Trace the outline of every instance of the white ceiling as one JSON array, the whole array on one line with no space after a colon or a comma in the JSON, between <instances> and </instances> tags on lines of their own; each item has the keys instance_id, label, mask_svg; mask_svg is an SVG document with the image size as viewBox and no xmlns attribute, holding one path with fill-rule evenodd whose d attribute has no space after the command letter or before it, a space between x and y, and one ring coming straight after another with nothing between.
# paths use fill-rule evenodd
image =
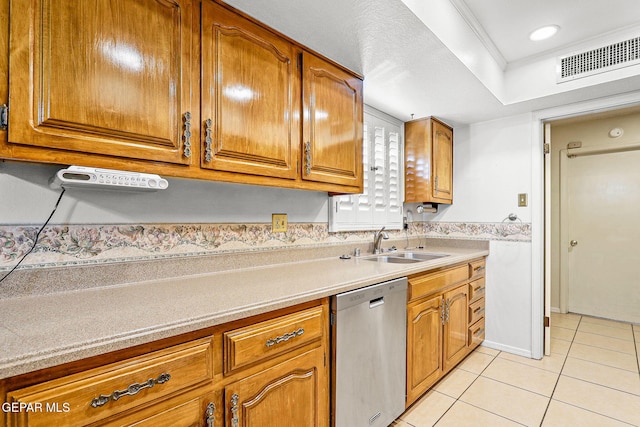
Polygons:
<instances>
[{"instance_id":1,"label":"white ceiling","mask_svg":"<svg viewBox=\"0 0 640 427\"><path fill-rule=\"evenodd\" d=\"M536 55L549 50L559 50L586 40L596 39L612 31L619 31L628 27L637 27L640 23L640 5L637 0L468 0L462 0L507 62L512 62ZM560 31L551 39L539 42L529 41L528 36L533 30L549 24L560 25Z\"/></svg>"},{"instance_id":2,"label":"white ceiling","mask_svg":"<svg viewBox=\"0 0 640 427\"><path fill-rule=\"evenodd\" d=\"M591 48L640 35L640 7L636 0L421 0L226 0L230 4L307 46L364 76L365 102L404 121L414 117L436 116L453 125L472 123L602 97L640 90L640 65L560 84L555 83L555 56L584 48ZM538 44L528 41L528 33L545 24L556 24L562 27L556 38Z\"/></svg>"}]
</instances>

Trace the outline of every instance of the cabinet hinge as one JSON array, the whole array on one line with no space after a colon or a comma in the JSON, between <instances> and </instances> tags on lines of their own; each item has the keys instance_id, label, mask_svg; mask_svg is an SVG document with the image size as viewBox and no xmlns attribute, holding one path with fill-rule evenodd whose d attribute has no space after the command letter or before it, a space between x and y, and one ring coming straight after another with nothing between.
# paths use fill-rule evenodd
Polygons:
<instances>
[{"instance_id":1,"label":"cabinet hinge","mask_svg":"<svg viewBox=\"0 0 640 427\"><path fill-rule=\"evenodd\" d=\"M543 150L544 154L549 154L550 152L550 145L549 143L545 143L543 147Z\"/></svg>"},{"instance_id":2,"label":"cabinet hinge","mask_svg":"<svg viewBox=\"0 0 640 427\"><path fill-rule=\"evenodd\" d=\"M9 107L5 104L4 104L0 106L0 130L6 130L8 127L8 121Z\"/></svg>"}]
</instances>

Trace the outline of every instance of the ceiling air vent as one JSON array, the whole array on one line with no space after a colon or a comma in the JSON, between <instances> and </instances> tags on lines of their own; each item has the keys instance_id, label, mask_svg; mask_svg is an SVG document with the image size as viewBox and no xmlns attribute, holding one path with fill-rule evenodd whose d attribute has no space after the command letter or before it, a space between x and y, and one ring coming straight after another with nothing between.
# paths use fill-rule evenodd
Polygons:
<instances>
[{"instance_id":1,"label":"ceiling air vent","mask_svg":"<svg viewBox=\"0 0 640 427\"><path fill-rule=\"evenodd\" d=\"M587 51L558 57L558 61L557 80L559 83L633 65L640 64L640 37L630 39Z\"/></svg>"}]
</instances>

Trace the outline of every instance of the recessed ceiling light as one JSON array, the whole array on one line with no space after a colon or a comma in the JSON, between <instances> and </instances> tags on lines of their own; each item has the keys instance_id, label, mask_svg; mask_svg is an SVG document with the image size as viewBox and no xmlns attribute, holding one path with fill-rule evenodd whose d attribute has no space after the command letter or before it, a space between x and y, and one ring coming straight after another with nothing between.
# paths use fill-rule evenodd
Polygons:
<instances>
[{"instance_id":1,"label":"recessed ceiling light","mask_svg":"<svg viewBox=\"0 0 640 427\"><path fill-rule=\"evenodd\" d=\"M530 40L534 41L538 41L547 39L551 37L556 34L560 27L557 25L548 25L535 30L529 36Z\"/></svg>"}]
</instances>

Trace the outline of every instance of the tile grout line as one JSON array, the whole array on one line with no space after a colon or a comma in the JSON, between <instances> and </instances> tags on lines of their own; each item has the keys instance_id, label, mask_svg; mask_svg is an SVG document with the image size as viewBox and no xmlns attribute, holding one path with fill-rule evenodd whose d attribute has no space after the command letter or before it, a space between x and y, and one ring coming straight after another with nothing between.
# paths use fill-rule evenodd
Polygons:
<instances>
[{"instance_id":1,"label":"tile grout line","mask_svg":"<svg viewBox=\"0 0 640 427\"><path fill-rule=\"evenodd\" d=\"M627 394L627 395L640 398L640 395L636 394L623 390L606 385L580 378L565 374L566 377L569 378L586 383L595 385L604 388L615 391L621 393Z\"/></svg>"},{"instance_id":2,"label":"tile grout line","mask_svg":"<svg viewBox=\"0 0 640 427\"><path fill-rule=\"evenodd\" d=\"M490 363L486 366L460 395L454 402L436 422L434 425L435 426L454 405L459 401L465 404L499 417L519 425L526 425L500 414L498 414L489 410L461 400L460 399L464 394L482 375L495 360L499 358L499 355L503 352L501 351L494 356ZM519 389L528 392L550 399L550 397L546 396L540 394L520 387L487 377L482 377L485 379L496 382ZM464 370L463 368L458 368L464 371L469 373L476 374L473 372Z\"/></svg>"},{"instance_id":3,"label":"tile grout line","mask_svg":"<svg viewBox=\"0 0 640 427\"><path fill-rule=\"evenodd\" d=\"M584 411L606 418L617 421L624 424L631 426L635 426L623 420L622 420L594 411L593 410L578 406L574 404L560 400L556 400L556 402L559 402L568 406ZM545 414L546 416L546 411Z\"/></svg>"},{"instance_id":4,"label":"tile grout line","mask_svg":"<svg viewBox=\"0 0 640 427\"><path fill-rule=\"evenodd\" d=\"M493 357L491 361L476 377L462 392L449 407L436 421L432 426L436 426L440 421L450 410L460 399L460 398L477 380L481 375L487 368L498 356L501 352L500 350L496 355L493 356L489 355L487 356ZM486 411L486 409L478 408L488 412L493 413L489 411ZM478 350L476 349L475 348L474 352ZM468 404L465 402L461 402L466 404ZM467 372L471 372L469 371L464 371ZM484 354L486 353L481 353ZM493 414L496 415L498 414Z\"/></svg>"},{"instance_id":5,"label":"tile grout line","mask_svg":"<svg viewBox=\"0 0 640 427\"><path fill-rule=\"evenodd\" d=\"M636 353L636 362L638 369L638 374L640 377L640 354L638 350L639 344L640 344L636 339L636 335L635 337L636 332L633 324L631 324L632 334L633 339L634 341Z\"/></svg>"},{"instance_id":6,"label":"tile grout line","mask_svg":"<svg viewBox=\"0 0 640 427\"><path fill-rule=\"evenodd\" d=\"M551 403L553 399L556 389L561 377L562 377L562 373L569 357L569 354L579 327L582 321L582 317L581 315L577 325L570 345L561 367L559 374L550 396L541 421L539 422L541 427L547 415L548 410Z\"/></svg>"},{"instance_id":7,"label":"tile grout line","mask_svg":"<svg viewBox=\"0 0 640 427\"><path fill-rule=\"evenodd\" d=\"M569 354L574 343L575 337L576 334L584 316L581 316L575 331L574 340L572 340L560 373L548 405L542 420L541 425L545 418L550 404L553 399L553 394L555 394L555 390L560 379L563 375L564 366L565 366L568 358L570 357ZM566 402L560 400L556 401L570 406L593 413L603 417L618 421L622 423L632 425L622 420L601 413ZM576 380L606 388L612 390L623 393L633 396L638 396L634 394L621 390L620 390L600 384L585 380L580 378L576 378L565 374L566 378L571 378ZM602 347L592 346L585 344L577 343L579 344L591 347L598 348ZM588 361L594 363L598 364L602 366L608 366L596 362ZM632 327L632 334L636 334L633 330L633 325ZM628 353L617 352L622 354L626 354Z\"/></svg>"},{"instance_id":8,"label":"tile grout line","mask_svg":"<svg viewBox=\"0 0 640 427\"><path fill-rule=\"evenodd\" d=\"M588 359L580 358L582 357L571 356L573 359L591 363L596 364L603 367L615 369L636 374L640 374L638 370L633 371L628 369L617 367L619 366L614 366L603 363L598 362ZM579 345L583 345L603 350L602 348L587 345L578 343ZM629 353L615 352L624 355L631 356ZM569 357L567 354L567 358Z\"/></svg>"},{"instance_id":9,"label":"tile grout line","mask_svg":"<svg viewBox=\"0 0 640 427\"><path fill-rule=\"evenodd\" d=\"M636 371L633 371L617 366L610 365L592 360L574 356L571 356L572 358L596 364L602 366L606 367L620 370L628 372L638 373L640 376L640 361L638 358L637 345L634 346L636 362ZM575 344L600 350L604 350L622 355L629 356L634 356L630 353L624 352L625 351L613 350L613 349L590 344L576 342ZM633 329L633 325L629 324L632 329L632 338L635 344L635 332ZM588 332L581 332L585 333L602 336L607 336ZM627 341L619 338L613 337L608 337L623 341ZM574 343L572 340L571 347L572 347ZM567 359L569 356L567 353ZM576 333L578 331L576 328Z\"/></svg>"},{"instance_id":10,"label":"tile grout line","mask_svg":"<svg viewBox=\"0 0 640 427\"><path fill-rule=\"evenodd\" d=\"M506 358L501 358L502 360L531 368L541 370L549 373L558 374L560 373L560 371L556 372L549 369L542 368L529 364L521 362L517 360L514 360ZM551 353L552 356L554 354L560 356L565 356L565 361L567 356L559 353ZM532 360L536 360L537 359L529 358ZM543 356L543 358L548 356Z\"/></svg>"},{"instance_id":11,"label":"tile grout line","mask_svg":"<svg viewBox=\"0 0 640 427\"><path fill-rule=\"evenodd\" d=\"M577 342L575 343L579 344L596 348L606 350L613 351L619 353L631 355L632 353L617 350L613 350L610 348L597 345L581 343L582 342ZM594 335L608 338L613 339L627 343L631 341L623 340L613 337L608 337L604 335L591 334L591 333L586 332L582 332L580 333ZM635 350L634 348L634 352L635 354ZM634 344L636 343L631 343Z\"/></svg>"},{"instance_id":12,"label":"tile grout line","mask_svg":"<svg viewBox=\"0 0 640 427\"><path fill-rule=\"evenodd\" d=\"M607 335L602 333L585 331L579 331L584 334L588 334L600 336L621 341L627 342L631 341L629 339L621 338L615 336ZM611 328L617 330L621 330L623 329L615 328ZM632 333L633 335L633 331L632 329Z\"/></svg>"}]
</instances>

